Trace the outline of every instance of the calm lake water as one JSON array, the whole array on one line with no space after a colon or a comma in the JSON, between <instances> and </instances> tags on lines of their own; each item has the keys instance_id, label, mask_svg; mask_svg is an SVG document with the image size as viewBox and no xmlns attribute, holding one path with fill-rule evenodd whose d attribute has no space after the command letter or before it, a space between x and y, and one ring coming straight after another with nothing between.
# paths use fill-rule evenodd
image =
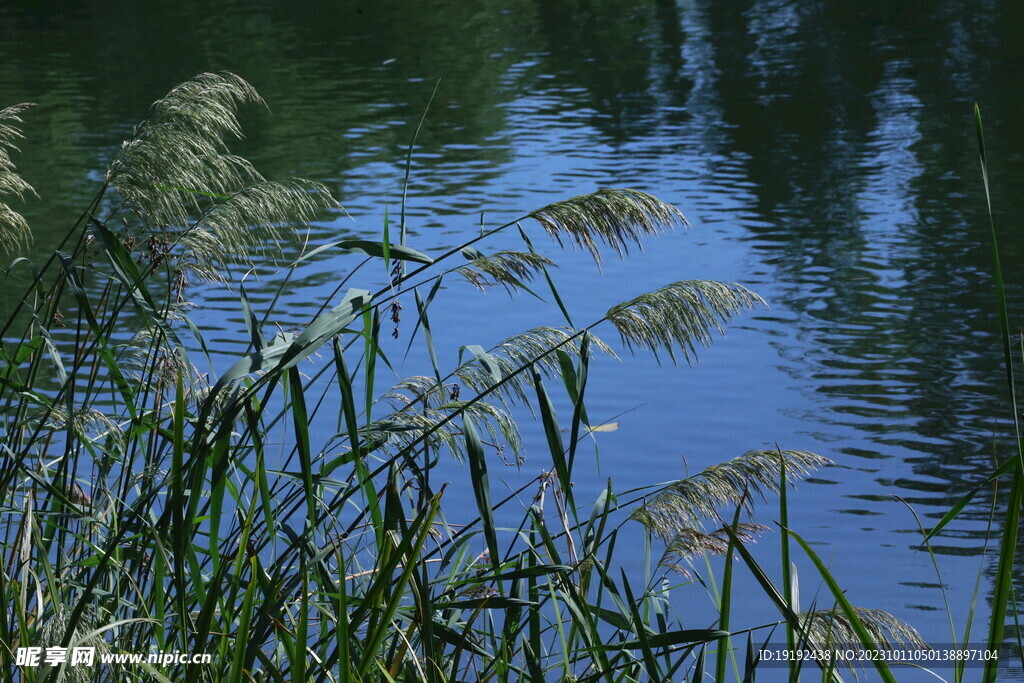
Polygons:
<instances>
[{"instance_id":1,"label":"calm lake water","mask_svg":"<svg viewBox=\"0 0 1024 683\"><path fill-rule=\"evenodd\" d=\"M61 12L43 13L34 2L0 6L0 105L34 101L18 166L42 197L24 208L36 231L35 254L45 253L93 195L106 164L153 100L198 71L231 70L252 82L271 108L244 112L247 139L235 147L271 179L298 175L327 183L350 215L317 222L309 239L315 244L353 234L379 238L385 207L398 214L405 149L430 102L413 160L409 199L410 246L433 254L546 203L608 186L640 188L680 207L695 228L655 240L623 262L608 259L600 273L583 254L558 252L532 225L536 244L561 264L556 280L576 321L589 322L620 301L679 279L735 280L762 294L771 307L745 316L691 368L658 365L644 354L594 366L588 406L592 419L620 423L579 457L577 500L590 501L608 476L617 491L676 478L755 448L810 449L837 462L791 494L793 526L817 547L855 604L892 611L936 644L950 640L942 593L905 499L929 525L1007 453L1008 412L997 332L991 259L970 107L977 100L985 113L993 189L1016 330L1024 310L1022 209L1024 80L1024 14L1015 2L615 2L293 2L66 3ZM454 284L431 310L443 367L453 367L461 344L491 345L513 332L562 320L556 307L494 291L478 295ZM937 541L935 549L960 634L978 571L984 572L975 633L984 633L993 561L982 558L988 506L980 499ZM352 264L325 258L300 271L273 320L284 327L307 320ZM196 319L223 362L243 348L237 291L197 291ZM524 470L499 472L511 487L549 467L541 430L531 424ZM743 625L752 626L778 618L752 582ZM256 307L267 304L277 282L270 268L248 287ZM704 591L681 589L694 616L688 627L707 626ZM441 473L469 506L468 473L454 464ZM819 586L812 566L798 559L806 602ZM414 351L399 369L405 374L425 373L424 356ZM372 289L384 282L384 272L368 272L352 284ZM517 248L520 238L511 232L488 242L489 248ZM755 550L773 563L777 538L769 535ZM757 506L757 518L768 524L778 515L773 502ZM398 359L412 328L410 300Z\"/></svg>"}]
</instances>

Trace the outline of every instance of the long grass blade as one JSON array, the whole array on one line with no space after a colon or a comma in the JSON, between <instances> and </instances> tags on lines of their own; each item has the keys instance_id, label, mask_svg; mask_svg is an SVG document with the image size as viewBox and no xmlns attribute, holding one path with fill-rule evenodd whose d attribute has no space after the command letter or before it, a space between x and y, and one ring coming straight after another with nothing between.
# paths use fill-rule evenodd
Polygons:
<instances>
[{"instance_id":1,"label":"long grass blade","mask_svg":"<svg viewBox=\"0 0 1024 683\"><path fill-rule=\"evenodd\" d=\"M491 565L495 573L499 572L500 553L497 540L490 493L490 485L487 470L486 455L478 432L471 417L463 414L462 421L466 443L467 459L469 463L473 486L473 490L480 516Z\"/></svg>"},{"instance_id":2,"label":"long grass blade","mask_svg":"<svg viewBox=\"0 0 1024 683\"><path fill-rule=\"evenodd\" d=\"M1008 311L999 254L998 241L992 209L986 150L980 107L976 103L974 107L975 126L993 253L993 272L996 285L997 305L1004 356L1004 361L1016 446L1016 466L1013 472L1003 527L1003 532L993 592L988 639L988 649L998 651L1002 644L1007 609L1011 594L1021 505L1024 500L1024 443L1021 439L1021 432L1015 386L1015 375L1012 354ZM990 660L985 663L983 681L987 683L997 680L998 660Z\"/></svg>"}]
</instances>

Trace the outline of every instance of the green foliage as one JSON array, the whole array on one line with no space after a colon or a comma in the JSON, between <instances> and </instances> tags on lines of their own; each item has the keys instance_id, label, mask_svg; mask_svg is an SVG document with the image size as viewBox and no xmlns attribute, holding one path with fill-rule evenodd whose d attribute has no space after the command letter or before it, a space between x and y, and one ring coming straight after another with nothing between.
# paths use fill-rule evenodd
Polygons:
<instances>
[{"instance_id":1,"label":"green foliage","mask_svg":"<svg viewBox=\"0 0 1024 683\"><path fill-rule=\"evenodd\" d=\"M0 590L10 610L0 624L0 679L6 680L231 680L670 680L701 673L710 644L726 642L734 615L723 600L719 624L688 624L672 610L670 570L700 555L727 555L725 591L731 590L732 557L767 528L738 519L751 494L769 494L828 461L805 451L755 451L682 480L626 493L602 492L588 516L574 500L571 476L580 441L595 430L583 402L594 352L616 356L591 330L610 322L628 347L682 354L687 361L734 317L764 301L738 284L684 281L632 298L585 327L536 327L491 347L463 346L457 366L442 374L430 329L430 307L448 273L519 292L541 274L561 308L547 257L537 254L524 229L525 249L484 254L471 245L532 218L554 239L586 249L599 262L602 245L622 256L643 238L686 223L678 210L641 191L604 189L529 212L434 259L406 245L404 219L399 242L348 239L314 248L291 265L336 249L383 260L392 281L377 293L352 287L298 331L264 334L274 308L258 312L240 288L246 331L233 364L216 375L202 331L189 317L188 273L219 282L230 263L252 264L290 242L296 230L337 204L317 182L265 180L247 161L231 154L225 141L240 134L235 107L262 101L248 84L232 74L204 74L172 90L115 157L97 197L51 261L38 269L20 309L7 321L0 365ZM46 670L16 669L11 652L27 645L69 646L97 641L114 653L177 651L212 655L209 665ZM495 454L521 455L520 425L511 417L517 404L536 409L550 451L551 469L501 501L490 483ZM390 365L379 331L383 315L400 321L399 299L415 298L417 317L412 339L421 338L431 356L431 372L410 377L377 395L376 370ZM649 567L653 536L666 542L665 559L649 577L615 577L616 543L625 529L643 534ZM446 487L437 488L430 474L445 455L467 462L476 513L444 506ZM0 192L19 196L28 190L7 157L23 106L0 111ZM805 635L823 622L853 628L858 620L833 613L802 623L782 597L784 620ZM25 243L27 225L2 204L0 242L9 249ZM890 616L860 609L859 619L903 634ZM572 413L559 416L545 381L568 394ZM498 525L518 500L530 500L514 530ZM706 530L710 520L733 508L734 523ZM73 344L56 340L53 330L66 325Z\"/></svg>"}]
</instances>

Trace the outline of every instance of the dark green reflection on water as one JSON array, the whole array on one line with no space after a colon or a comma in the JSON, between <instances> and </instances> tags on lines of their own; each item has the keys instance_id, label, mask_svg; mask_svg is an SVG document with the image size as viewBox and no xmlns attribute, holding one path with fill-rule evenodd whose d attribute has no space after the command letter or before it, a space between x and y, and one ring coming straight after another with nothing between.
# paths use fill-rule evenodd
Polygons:
<instances>
[{"instance_id":1,"label":"dark green reflection on water","mask_svg":"<svg viewBox=\"0 0 1024 683\"><path fill-rule=\"evenodd\" d=\"M907 423L928 441L917 448L933 457L921 462L922 472L954 480L940 468L983 451L995 405L988 397L999 390L998 352L989 331L994 329L991 265L968 114L973 99L982 100L1003 167L994 191L1009 219L1015 165L1020 165L1019 129L1002 118L1020 104L1020 82L1008 79L1019 56L1008 53L1021 18L1015 3L988 3L979 10L948 6L937 12L932 4L828 3L754 3L741 15L722 4L709 4L708 24L713 34L731 37L718 43L720 110L727 125L722 153L744 156L744 174L751 182L760 224L750 234L789 287L789 305L814 320L805 332L820 385L816 390L848 401L842 410L863 429L904 442ZM1019 255L1021 240L1008 234L1003 258ZM1016 292L1022 282L1019 270L1010 275Z\"/></svg>"}]
</instances>

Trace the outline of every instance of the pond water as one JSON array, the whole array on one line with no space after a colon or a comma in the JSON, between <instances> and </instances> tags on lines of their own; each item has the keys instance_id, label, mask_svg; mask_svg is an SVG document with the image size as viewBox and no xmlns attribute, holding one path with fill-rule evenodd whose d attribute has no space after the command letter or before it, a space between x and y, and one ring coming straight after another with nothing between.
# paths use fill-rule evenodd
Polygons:
<instances>
[{"instance_id":1,"label":"pond water","mask_svg":"<svg viewBox=\"0 0 1024 683\"><path fill-rule=\"evenodd\" d=\"M584 254L557 251L533 225L534 242L561 264L555 279L575 320L589 322L620 301L678 279L737 280L762 295L771 307L742 317L692 368L661 365L643 354L595 364L587 407L593 419L619 422L619 430L598 435L599 459L579 457L577 500L590 500L608 476L617 491L676 478L755 448L807 449L836 461L790 495L792 525L817 548L855 604L893 611L934 643L950 641L943 596L905 500L929 525L1007 454L1008 417L986 218L970 107L977 100L985 112L995 207L1016 330L1024 310L1023 235L1016 229L1024 198L1015 184L1024 171L1022 10L1016 3L758 2L671 1L336 3L295 0L285 3L73 3L47 14L34 3L4 3L0 11L0 104L34 101L17 166L42 197L24 208L36 232L34 253L45 253L93 195L106 164L153 99L202 70L230 70L248 79L268 102L271 112L245 111L247 138L235 147L271 179L299 175L328 184L349 215L317 222L309 238L315 245L350 233L379 238L386 205L395 217L401 199L405 150L424 110L409 183L409 245L431 254L555 200L611 186L643 189L681 208L695 229L663 236L622 262L608 258L599 272ZM438 299L432 314L443 366L453 366L460 344L490 345L523 328L562 321L556 307L494 291L477 295L468 288ZM993 561L982 557L988 505L980 499L938 540L935 549L960 633L978 571L984 571L975 632L984 632ZM308 319L351 264L323 259L300 272L273 318L284 327ZM236 291L198 291L195 315L221 359L240 351L241 310ZM512 485L549 467L541 430L530 428L523 471L498 472ZM749 626L776 619L772 607L750 584ZM270 269L248 289L256 307L267 304L277 284ZM453 464L443 475L470 505L466 471ZM799 560L803 594L812 596L818 584L813 567ZM413 352L400 369L406 374L425 373L424 357ZM506 232L487 243L491 249L519 247L518 235ZM773 502L757 505L757 517L766 524L778 515ZM769 535L757 549L770 562L777 539ZM381 271L354 283L371 289L385 281Z\"/></svg>"}]
</instances>

